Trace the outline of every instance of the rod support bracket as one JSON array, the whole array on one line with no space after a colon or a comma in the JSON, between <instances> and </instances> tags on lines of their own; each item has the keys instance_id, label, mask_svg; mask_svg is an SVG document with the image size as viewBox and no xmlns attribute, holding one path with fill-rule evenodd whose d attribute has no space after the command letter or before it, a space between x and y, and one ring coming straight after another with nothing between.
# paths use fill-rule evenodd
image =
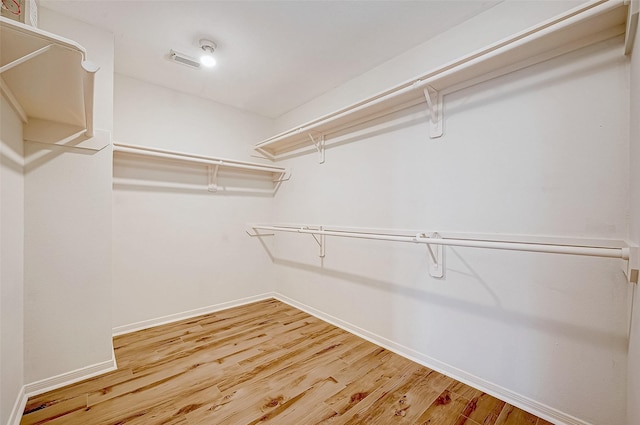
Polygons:
<instances>
[{"instance_id":1,"label":"rod support bracket","mask_svg":"<svg viewBox=\"0 0 640 425\"><path fill-rule=\"evenodd\" d=\"M319 154L319 163L322 164L325 162L325 137L324 135L320 135L316 140L311 133L308 133L308 136Z\"/></svg>"},{"instance_id":2,"label":"rod support bracket","mask_svg":"<svg viewBox=\"0 0 640 425\"><path fill-rule=\"evenodd\" d=\"M207 167L208 171L208 183L207 190L214 193L218 191L217 176L218 178L219 165L215 165L213 166L209 166Z\"/></svg>"},{"instance_id":3,"label":"rod support bracket","mask_svg":"<svg viewBox=\"0 0 640 425\"><path fill-rule=\"evenodd\" d=\"M429 273L432 277L439 278L444 278L444 255L445 253L444 246L440 244L431 244L427 243L427 247L429 252ZM430 235L422 234L416 234L416 240L425 239L440 239L441 237L436 231Z\"/></svg>"},{"instance_id":4,"label":"rod support bracket","mask_svg":"<svg viewBox=\"0 0 640 425\"><path fill-rule=\"evenodd\" d=\"M311 233L311 235L319 246L319 257L324 259L325 255L325 249L326 235L322 234L318 235ZM322 225L318 229L319 231L323 231L324 229ZM310 230L307 228L303 228L300 230Z\"/></svg>"},{"instance_id":5,"label":"rod support bracket","mask_svg":"<svg viewBox=\"0 0 640 425\"><path fill-rule=\"evenodd\" d=\"M273 181L274 183L278 183L282 182L287 181L291 178L291 171L290 169L286 169L276 177L274 177Z\"/></svg>"},{"instance_id":6,"label":"rod support bracket","mask_svg":"<svg viewBox=\"0 0 640 425\"><path fill-rule=\"evenodd\" d=\"M276 236L275 235L275 233L260 233L254 226L257 224L246 224L245 228L245 232L251 237Z\"/></svg>"},{"instance_id":7,"label":"rod support bracket","mask_svg":"<svg viewBox=\"0 0 640 425\"><path fill-rule=\"evenodd\" d=\"M443 94L430 86L428 86L423 89L429 112L429 132L430 138L440 138L443 134Z\"/></svg>"}]
</instances>

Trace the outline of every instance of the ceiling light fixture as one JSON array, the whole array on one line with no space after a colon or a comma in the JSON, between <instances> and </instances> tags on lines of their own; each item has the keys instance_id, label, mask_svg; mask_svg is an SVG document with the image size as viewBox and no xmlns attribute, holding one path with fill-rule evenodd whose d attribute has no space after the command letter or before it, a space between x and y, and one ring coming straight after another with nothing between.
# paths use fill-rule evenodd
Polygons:
<instances>
[{"instance_id":1,"label":"ceiling light fixture","mask_svg":"<svg viewBox=\"0 0 640 425\"><path fill-rule=\"evenodd\" d=\"M203 66L208 67L212 67L216 65L216 60L213 54L216 48L216 44L210 40L206 39L201 39L199 42L202 52L200 56L200 62Z\"/></svg>"}]
</instances>

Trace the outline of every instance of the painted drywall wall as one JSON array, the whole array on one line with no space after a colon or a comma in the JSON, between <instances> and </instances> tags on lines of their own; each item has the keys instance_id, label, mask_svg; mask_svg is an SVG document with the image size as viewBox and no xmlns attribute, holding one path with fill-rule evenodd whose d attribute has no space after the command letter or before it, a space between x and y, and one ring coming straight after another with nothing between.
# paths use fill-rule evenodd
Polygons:
<instances>
[{"instance_id":1,"label":"painted drywall wall","mask_svg":"<svg viewBox=\"0 0 640 425\"><path fill-rule=\"evenodd\" d=\"M111 186L112 163L110 146L99 152L25 142L25 382L31 384L57 376L101 364L107 364L112 358L111 329ZM43 8L39 15L40 28L77 41L87 49L89 59L102 67L96 76L95 111L95 127L108 132L103 136L107 141L112 130L113 86L113 37L110 33Z\"/></svg>"},{"instance_id":2,"label":"painted drywall wall","mask_svg":"<svg viewBox=\"0 0 640 425\"><path fill-rule=\"evenodd\" d=\"M621 52L620 41L615 39L450 95L445 100L445 136L430 141L424 108L416 108L367 130L329 141L325 164L318 166L316 155L304 155L282 162L291 167L295 177L277 196L277 222L452 232L521 234L616 239L627 237L629 120L628 64ZM448 248L445 279L429 278L426 247L381 242L328 238L325 260L319 260L314 240L294 234L277 234L271 254L277 267L277 292L400 346L418 358L491 387L499 386L525 406L529 398L551 418L577 417L586 424L624 424L627 361L627 288L620 261L592 258L458 248ZM525 13L512 14L519 8L511 4L500 5L416 51L427 61L437 61L446 42L467 46L501 22L524 22L530 9L552 7L551 2L524 3ZM294 116L304 120L327 111L327 104L347 104L364 96L363 81L377 87L378 69L283 118L280 128ZM410 58L405 57L381 67L386 71L402 67Z\"/></svg>"},{"instance_id":3,"label":"painted drywall wall","mask_svg":"<svg viewBox=\"0 0 640 425\"><path fill-rule=\"evenodd\" d=\"M2 96L0 103L0 255L0 335L0 415L0 423L6 424L23 386L23 336L24 324L23 320L24 272L24 196L22 121Z\"/></svg>"},{"instance_id":4,"label":"painted drywall wall","mask_svg":"<svg viewBox=\"0 0 640 425\"><path fill-rule=\"evenodd\" d=\"M640 244L640 122L638 118L640 114L640 32L637 32L635 39L630 68L630 92L631 98L630 121L630 226L629 239L636 244ZM640 423L640 292L636 285L633 293L634 297L633 302L631 329L629 345L628 386L628 398L627 404L629 425Z\"/></svg>"},{"instance_id":5,"label":"painted drywall wall","mask_svg":"<svg viewBox=\"0 0 640 425\"><path fill-rule=\"evenodd\" d=\"M414 78L453 60L480 49L581 4L585 0L569 1L556 1L550 2L507 0L485 12L384 63L360 76L351 80L291 111L278 118L275 124L278 131L284 131L305 122L359 101L396 85Z\"/></svg>"},{"instance_id":6,"label":"painted drywall wall","mask_svg":"<svg viewBox=\"0 0 640 425\"><path fill-rule=\"evenodd\" d=\"M270 291L273 284L273 267L259 245L245 234L245 223L268 220L272 217L273 197L258 193L274 186L265 176L243 173L232 176L222 169L219 174L221 187L217 193L207 192L207 169L203 166L137 158L117 154L114 161L113 222L113 326L118 330L136 323L151 321L164 316L197 310ZM115 97L115 141L197 154L250 161L247 145L272 132L272 121L200 98L195 97L116 74ZM174 189L167 187L177 183L194 184L194 189ZM153 181L160 187L150 188L141 185ZM135 184L119 184L120 179L128 179Z\"/></svg>"}]
</instances>

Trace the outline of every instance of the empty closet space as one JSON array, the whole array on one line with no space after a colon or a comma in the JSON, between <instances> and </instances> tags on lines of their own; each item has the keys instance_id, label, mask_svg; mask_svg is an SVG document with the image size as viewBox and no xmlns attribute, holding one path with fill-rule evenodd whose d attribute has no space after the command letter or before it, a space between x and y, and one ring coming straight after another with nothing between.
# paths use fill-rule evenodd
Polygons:
<instances>
[{"instance_id":1,"label":"empty closet space","mask_svg":"<svg viewBox=\"0 0 640 425\"><path fill-rule=\"evenodd\" d=\"M640 420L640 311L637 288L640 265L640 74L639 0L354 2L289 1L205 2L39 0L19 9L3 6L0 60L1 117L0 208L1 264L0 424L233 424L636 425Z\"/></svg>"},{"instance_id":2,"label":"empty closet space","mask_svg":"<svg viewBox=\"0 0 640 425\"><path fill-rule=\"evenodd\" d=\"M294 424L305 423L430 423L479 423L547 425L546 421L446 376L411 361L281 302L271 299L116 337L114 347L119 367L117 371L29 399L22 424L46 423L49 419L64 423L169 423L202 424L218 423L249 424L266 422Z\"/></svg>"}]
</instances>

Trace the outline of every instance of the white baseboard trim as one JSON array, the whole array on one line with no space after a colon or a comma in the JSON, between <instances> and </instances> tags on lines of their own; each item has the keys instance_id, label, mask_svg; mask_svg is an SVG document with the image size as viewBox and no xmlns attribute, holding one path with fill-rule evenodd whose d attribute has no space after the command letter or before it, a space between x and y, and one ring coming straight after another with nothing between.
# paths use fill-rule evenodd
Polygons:
<instances>
[{"instance_id":1,"label":"white baseboard trim","mask_svg":"<svg viewBox=\"0 0 640 425\"><path fill-rule=\"evenodd\" d=\"M196 309L187 311L164 316L158 318L146 320L126 325L114 327L112 331L113 336L117 336L149 328L174 322L215 312L256 302L275 297L272 292L263 294L203 307Z\"/></svg>"},{"instance_id":2,"label":"white baseboard trim","mask_svg":"<svg viewBox=\"0 0 640 425\"><path fill-rule=\"evenodd\" d=\"M428 356L376 334L366 330L278 293L273 293L272 297L318 318L334 325L397 354L473 387L548 421L558 425L594 425L580 419L495 384Z\"/></svg>"},{"instance_id":3,"label":"white baseboard trim","mask_svg":"<svg viewBox=\"0 0 640 425\"><path fill-rule=\"evenodd\" d=\"M24 390L26 396L31 397L37 395L68 385L106 373L117 369L115 355L112 355L112 359L91 365L68 372L25 385Z\"/></svg>"},{"instance_id":4,"label":"white baseboard trim","mask_svg":"<svg viewBox=\"0 0 640 425\"><path fill-rule=\"evenodd\" d=\"M21 421L23 412L27 402L28 397L25 391L25 386L22 386L19 393L16 398L15 402L8 420L6 425L19 425Z\"/></svg>"},{"instance_id":5,"label":"white baseboard trim","mask_svg":"<svg viewBox=\"0 0 640 425\"><path fill-rule=\"evenodd\" d=\"M113 335L115 336L195 317L272 298L276 299L347 331L397 354L473 387L546 420L558 425L594 425L583 420L495 384L450 365L376 334L290 298L277 292L269 292L263 294L209 306L117 327L113 328ZM115 355L113 360L115 365Z\"/></svg>"}]
</instances>

